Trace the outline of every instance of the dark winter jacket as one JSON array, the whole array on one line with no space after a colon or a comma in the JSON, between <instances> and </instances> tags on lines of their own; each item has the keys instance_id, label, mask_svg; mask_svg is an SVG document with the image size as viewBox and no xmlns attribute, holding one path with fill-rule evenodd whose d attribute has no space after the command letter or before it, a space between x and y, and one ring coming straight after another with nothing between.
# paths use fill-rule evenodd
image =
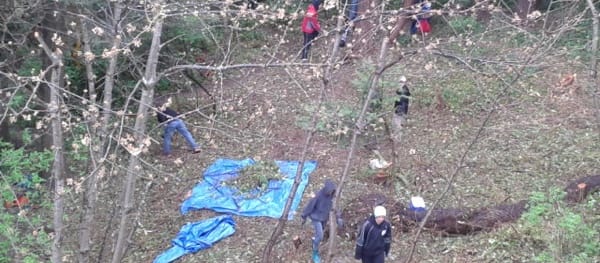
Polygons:
<instances>
[{"instance_id":1,"label":"dark winter jacket","mask_svg":"<svg viewBox=\"0 0 600 263\"><path fill-rule=\"evenodd\" d=\"M301 28L304 33L310 34L321 31L319 22L318 21L318 15L316 9L313 5L314 4L309 4L307 11L302 21Z\"/></svg>"},{"instance_id":2,"label":"dark winter jacket","mask_svg":"<svg viewBox=\"0 0 600 263\"><path fill-rule=\"evenodd\" d=\"M315 197L313 197L305 207L302 213L301 217L305 220L308 216L314 221L320 221L325 224L328 220L328 216L330 211L332 207L334 194L335 194L336 186L332 181L326 180L324 187L319 191Z\"/></svg>"},{"instance_id":3,"label":"dark winter jacket","mask_svg":"<svg viewBox=\"0 0 600 263\"><path fill-rule=\"evenodd\" d=\"M392 232L391 226L389 222L385 221L378 226L373 215L371 215L363 224L359 230L355 252L355 258L360 259L364 256L372 256L384 254L387 255L390 251Z\"/></svg>"},{"instance_id":4,"label":"dark winter jacket","mask_svg":"<svg viewBox=\"0 0 600 263\"><path fill-rule=\"evenodd\" d=\"M167 107L164 111L158 113L157 116L158 122L161 123L166 122L177 117L179 114L175 111L174 110Z\"/></svg>"},{"instance_id":5,"label":"dark winter jacket","mask_svg":"<svg viewBox=\"0 0 600 263\"><path fill-rule=\"evenodd\" d=\"M406 85L404 85L401 90L396 91L396 94L399 95L397 99L394 104L395 112L396 115L407 115L408 111L410 92L410 91Z\"/></svg>"}]
</instances>

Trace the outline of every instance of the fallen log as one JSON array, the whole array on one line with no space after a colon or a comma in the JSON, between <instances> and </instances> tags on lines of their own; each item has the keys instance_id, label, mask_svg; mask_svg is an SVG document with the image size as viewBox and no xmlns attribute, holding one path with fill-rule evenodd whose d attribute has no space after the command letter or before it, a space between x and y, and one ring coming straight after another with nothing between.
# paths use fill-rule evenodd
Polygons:
<instances>
[{"instance_id":1,"label":"fallen log","mask_svg":"<svg viewBox=\"0 0 600 263\"><path fill-rule=\"evenodd\" d=\"M570 203L579 203L586 199L588 195L600 190L600 175L595 175L593 176L589 176L573 180L569 183L565 189L566 194L565 200Z\"/></svg>"},{"instance_id":2,"label":"fallen log","mask_svg":"<svg viewBox=\"0 0 600 263\"><path fill-rule=\"evenodd\" d=\"M517 221L528 208L526 199L518 202L474 209L470 208L435 208L424 225L427 230L438 232L443 236L454 235L467 235L482 231L489 231L504 224ZM397 231L406 232L418 227L419 223L424 219L427 211L414 211L397 202L392 204L388 203L388 198L382 194L367 194L352 201L344 211L343 216L348 223L339 233L351 239L355 239L358 226L369 216L374 206L379 204L387 206L389 218ZM600 175L593 175L570 181L565 189L566 194L565 201L569 203L579 203L586 199L588 195L600 190Z\"/></svg>"}]
</instances>

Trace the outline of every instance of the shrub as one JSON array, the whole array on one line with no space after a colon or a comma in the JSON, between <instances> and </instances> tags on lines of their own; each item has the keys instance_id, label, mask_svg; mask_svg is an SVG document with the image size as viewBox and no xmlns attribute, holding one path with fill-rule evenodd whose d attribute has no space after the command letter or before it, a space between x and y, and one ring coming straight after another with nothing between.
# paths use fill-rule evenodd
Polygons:
<instances>
[{"instance_id":1,"label":"shrub","mask_svg":"<svg viewBox=\"0 0 600 263\"><path fill-rule=\"evenodd\" d=\"M586 220L584 214L590 207L585 205L579 211L577 206L568 206L562 201L565 194L561 189L554 188L548 193L535 192L531 195L529 203L529 210L521 217L523 233L533 243L539 244L534 257L534 262L597 262L600 254L600 234L598 230L600 223L598 219Z\"/></svg>"},{"instance_id":2,"label":"shrub","mask_svg":"<svg viewBox=\"0 0 600 263\"><path fill-rule=\"evenodd\" d=\"M456 16L449 20L448 23L451 28L459 34L466 33L480 33L484 30L483 29L482 25L478 22L477 22L475 18L470 16Z\"/></svg>"},{"instance_id":3,"label":"shrub","mask_svg":"<svg viewBox=\"0 0 600 263\"><path fill-rule=\"evenodd\" d=\"M6 209L14 213L3 211L0 215L0 262L14 262L15 260L25 262L41 262L51 245L50 238L43 230L47 223L47 216L40 213L35 213L27 209L14 208ZM44 180L39 177L38 173L48 170L53 156L50 151L36 152L26 152L21 148L16 150L11 144L0 141L0 192L3 202L12 202L16 198L15 194L22 191L17 188L23 188L30 201L29 206L48 207L48 201L43 200L44 188L40 185Z\"/></svg>"}]
</instances>

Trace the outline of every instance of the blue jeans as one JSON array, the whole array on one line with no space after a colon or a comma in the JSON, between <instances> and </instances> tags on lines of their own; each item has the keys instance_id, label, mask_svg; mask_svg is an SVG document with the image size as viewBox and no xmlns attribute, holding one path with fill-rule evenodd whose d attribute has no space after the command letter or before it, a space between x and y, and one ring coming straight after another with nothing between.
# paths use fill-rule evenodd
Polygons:
<instances>
[{"instance_id":1,"label":"blue jeans","mask_svg":"<svg viewBox=\"0 0 600 263\"><path fill-rule=\"evenodd\" d=\"M167 155L171 153L171 149L172 137L176 131L180 133L185 139L188 144L194 151L198 146L187 129L184 122L180 119L176 119L169 122L165 127L163 153Z\"/></svg>"},{"instance_id":2,"label":"blue jeans","mask_svg":"<svg viewBox=\"0 0 600 263\"><path fill-rule=\"evenodd\" d=\"M313 246L313 251L318 251L319 245L321 241L323 238L323 223L320 221L311 220L314 229Z\"/></svg>"}]
</instances>

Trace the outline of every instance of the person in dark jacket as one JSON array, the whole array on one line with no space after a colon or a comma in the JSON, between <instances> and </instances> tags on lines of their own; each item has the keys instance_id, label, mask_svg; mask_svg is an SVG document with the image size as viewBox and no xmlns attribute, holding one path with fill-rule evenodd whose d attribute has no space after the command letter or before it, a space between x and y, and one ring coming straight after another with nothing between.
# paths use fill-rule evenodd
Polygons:
<instances>
[{"instance_id":1,"label":"person in dark jacket","mask_svg":"<svg viewBox=\"0 0 600 263\"><path fill-rule=\"evenodd\" d=\"M179 114L171 108L165 107L164 106L159 109L162 111L157 113L157 117L159 124L164 124L164 133L163 137L164 141L163 150L163 155L168 157L171 153L171 146L172 138L173 134L177 131L183 136L190 147L193 153L199 153L201 150L199 146L196 143L191 134L188 130L184 122L178 116Z\"/></svg>"},{"instance_id":2,"label":"person in dark jacket","mask_svg":"<svg viewBox=\"0 0 600 263\"><path fill-rule=\"evenodd\" d=\"M323 228L326 224L328 220L329 214L332 208L334 195L336 190L336 185L330 180L326 180L323 188L318 192L316 196L311 199L304 209L301 216L303 220L302 223L304 225L308 217L311 219L314 230L313 245L313 252L312 256L314 262L320 262L320 259L318 251L319 245L323 237ZM338 226L342 224L339 212L337 215L337 220Z\"/></svg>"},{"instance_id":3,"label":"person in dark jacket","mask_svg":"<svg viewBox=\"0 0 600 263\"><path fill-rule=\"evenodd\" d=\"M404 116L408 114L409 98L411 94L409 89L407 85L405 83L400 90L397 90L396 93L398 97L394 103L394 111L396 115L400 116Z\"/></svg>"},{"instance_id":4,"label":"person in dark jacket","mask_svg":"<svg viewBox=\"0 0 600 263\"><path fill-rule=\"evenodd\" d=\"M360 3L360 0L351 0L348 7L347 24L341 36L339 46L341 47L345 47L348 40L349 36L352 32L354 28L354 23L358 16L358 11Z\"/></svg>"},{"instance_id":5,"label":"person in dark jacket","mask_svg":"<svg viewBox=\"0 0 600 263\"><path fill-rule=\"evenodd\" d=\"M391 244L392 231L391 224L385 220L386 214L386 209L382 206L376 206L374 209L374 213L363 223L359 230L355 252L355 259L362 260L362 263L384 263L385 259L388 255L390 250Z\"/></svg>"},{"instance_id":6,"label":"person in dark jacket","mask_svg":"<svg viewBox=\"0 0 600 263\"><path fill-rule=\"evenodd\" d=\"M308 60L308 55L311 45L313 41L318 35L321 30L320 25L318 19L318 9L320 4L320 0L313 0L311 4L308 5L307 11L302 21L301 27L304 37L302 53L302 60Z\"/></svg>"},{"instance_id":7,"label":"person in dark jacket","mask_svg":"<svg viewBox=\"0 0 600 263\"><path fill-rule=\"evenodd\" d=\"M414 4L420 4L419 7L418 13L415 20L412 21L411 28L411 34L415 34L430 33L431 31L431 15L432 17L431 8L431 2L424 0L416 0Z\"/></svg>"}]
</instances>

